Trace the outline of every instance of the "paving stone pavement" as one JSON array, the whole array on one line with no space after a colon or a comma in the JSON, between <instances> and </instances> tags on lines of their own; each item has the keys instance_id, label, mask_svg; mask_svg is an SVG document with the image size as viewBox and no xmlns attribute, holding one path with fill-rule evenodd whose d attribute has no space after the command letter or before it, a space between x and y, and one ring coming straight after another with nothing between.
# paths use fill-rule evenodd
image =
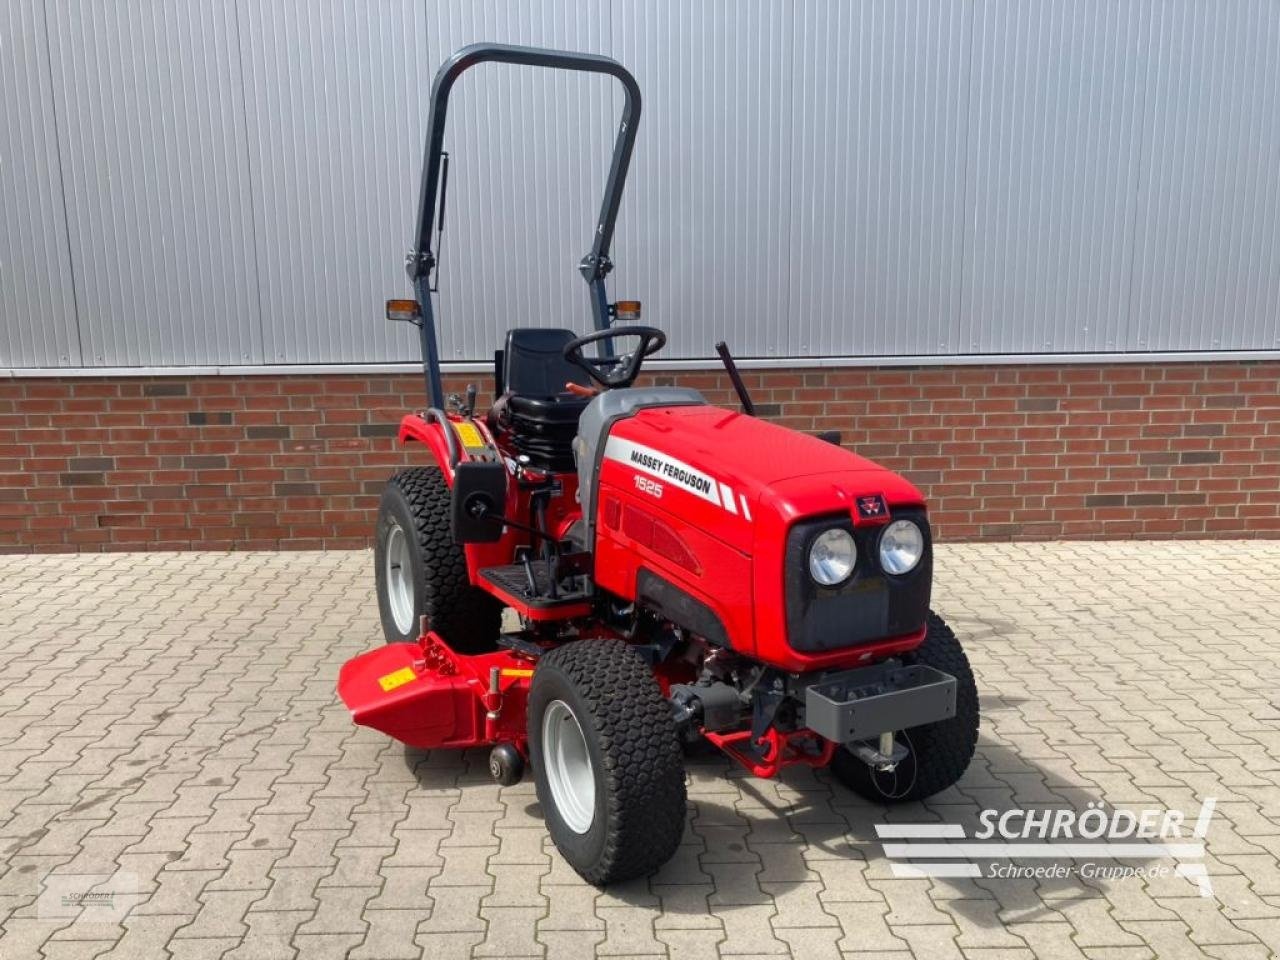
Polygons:
<instances>
[{"instance_id":1,"label":"paving stone pavement","mask_svg":"<svg viewBox=\"0 0 1280 960\"><path fill-rule=\"evenodd\" d=\"M977 760L959 785L928 802L887 811L851 796L823 772L791 771L776 783L749 778L716 754L691 757L689 818L683 847L658 875L601 892L582 883L556 854L543 830L531 781L501 789L488 778L485 753L416 752L351 724L333 689L340 663L379 642L369 553L129 554L0 557L0 958L206 958L703 957L1070 958L1269 957L1280 944L1280 542L1097 543L945 545L939 548L935 604L962 636L978 674L984 714ZM1085 807L1090 801L1196 810L1204 797L1218 798L1205 855L1213 896L1181 876L1105 879L897 879L875 835L877 821L975 823L980 808Z\"/></svg>"}]
</instances>

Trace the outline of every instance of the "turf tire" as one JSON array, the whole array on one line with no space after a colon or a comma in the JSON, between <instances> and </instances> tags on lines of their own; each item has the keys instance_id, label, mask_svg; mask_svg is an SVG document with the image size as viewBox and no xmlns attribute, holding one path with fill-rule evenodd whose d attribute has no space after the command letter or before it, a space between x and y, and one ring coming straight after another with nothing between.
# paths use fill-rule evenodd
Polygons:
<instances>
[{"instance_id":1,"label":"turf tire","mask_svg":"<svg viewBox=\"0 0 1280 960\"><path fill-rule=\"evenodd\" d=\"M894 773L877 772L847 750L838 750L831 764L831 772L844 785L873 803L893 803L920 800L937 793L956 783L965 772L974 755L979 729L979 708L976 686L969 662L953 631L939 616L929 612L927 638L916 650L902 658L905 662L926 664L954 676L957 681L957 712L953 718L898 732L896 741L907 746L910 752Z\"/></svg>"},{"instance_id":2,"label":"turf tire","mask_svg":"<svg viewBox=\"0 0 1280 960\"><path fill-rule=\"evenodd\" d=\"M631 647L618 639L572 641L541 656L531 684L527 710L530 758L539 802L554 842L568 863L588 882L599 886L652 873L672 857L683 835L686 811L686 791L682 755L671 711L651 671ZM595 784L594 817L585 833L574 832L562 818L548 782L542 739L544 713L553 701L561 701L571 709L585 739Z\"/></svg>"},{"instance_id":3,"label":"turf tire","mask_svg":"<svg viewBox=\"0 0 1280 960\"><path fill-rule=\"evenodd\" d=\"M439 468L411 468L393 475L383 489L378 514L374 551L375 573L380 618L387 642L410 642L417 639L419 616L426 615L429 628L442 636L452 649L462 653L480 653L495 649L501 626L502 605L495 598L470 584L463 548L452 539L450 490ZM404 631L397 625L388 594L386 553L387 539L395 525L406 534L413 586L413 615L410 627Z\"/></svg>"}]
</instances>

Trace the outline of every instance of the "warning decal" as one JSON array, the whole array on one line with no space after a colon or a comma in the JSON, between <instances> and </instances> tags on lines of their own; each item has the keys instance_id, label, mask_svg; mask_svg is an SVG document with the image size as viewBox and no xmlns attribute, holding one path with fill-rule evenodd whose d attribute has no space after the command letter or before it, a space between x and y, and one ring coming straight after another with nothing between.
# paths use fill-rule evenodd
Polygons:
<instances>
[{"instance_id":1,"label":"warning decal","mask_svg":"<svg viewBox=\"0 0 1280 960\"><path fill-rule=\"evenodd\" d=\"M416 676L413 670L409 667L404 667L392 673L378 678L379 685L384 692L389 692L414 680Z\"/></svg>"},{"instance_id":2,"label":"warning decal","mask_svg":"<svg viewBox=\"0 0 1280 960\"><path fill-rule=\"evenodd\" d=\"M452 424L461 440L464 447L468 449L483 448L486 444L478 429L472 423L466 422L460 422Z\"/></svg>"}]
</instances>

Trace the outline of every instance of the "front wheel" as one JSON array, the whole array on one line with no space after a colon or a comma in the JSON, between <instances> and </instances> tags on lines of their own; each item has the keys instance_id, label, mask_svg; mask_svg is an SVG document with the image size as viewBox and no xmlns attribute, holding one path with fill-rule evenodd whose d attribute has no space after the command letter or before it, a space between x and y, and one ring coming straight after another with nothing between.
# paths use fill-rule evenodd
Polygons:
<instances>
[{"instance_id":1,"label":"front wheel","mask_svg":"<svg viewBox=\"0 0 1280 960\"><path fill-rule=\"evenodd\" d=\"M539 659L529 693L527 723L530 759L534 771L537 794L553 841L570 865L589 883L600 885L644 875L657 869L672 856L683 834L686 798L682 756L671 712L651 671L631 647L620 640L601 639L572 642L551 650Z\"/></svg>"},{"instance_id":2,"label":"front wheel","mask_svg":"<svg viewBox=\"0 0 1280 960\"><path fill-rule=\"evenodd\" d=\"M903 657L904 662L926 664L954 676L957 681L956 714L949 719L900 731L895 734L896 743L907 748L907 756L891 771L877 771L845 748L838 750L831 764L831 773L844 785L873 803L892 803L924 799L956 783L966 770L975 752L979 726L979 708L976 686L969 662L953 631L940 617L930 611L926 639L915 651Z\"/></svg>"}]
</instances>

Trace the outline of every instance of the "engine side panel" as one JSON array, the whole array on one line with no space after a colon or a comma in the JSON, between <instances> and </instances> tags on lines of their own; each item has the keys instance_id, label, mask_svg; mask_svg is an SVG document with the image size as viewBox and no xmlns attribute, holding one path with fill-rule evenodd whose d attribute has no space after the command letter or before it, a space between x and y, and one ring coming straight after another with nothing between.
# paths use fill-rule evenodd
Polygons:
<instances>
[{"instance_id":1,"label":"engine side panel","mask_svg":"<svg viewBox=\"0 0 1280 960\"><path fill-rule=\"evenodd\" d=\"M644 484L653 482L648 476L615 462L602 469L597 500L599 507L596 532L595 579L598 586L628 600L635 600L640 589L646 589L653 600L654 585L645 586L647 572L679 590L717 618L730 647L746 655L753 655L753 617L751 560L747 555L707 533L705 527L664 509L652 495L642 492L635 479ZM682 625L702 633L701 614Z\"/></svg>"},{"instance_id":2,"label":"engine side panel","mask_svg":"<svg viewBox=\"0 0 1280 960\"><path fill-rule=\"evenodd\" d=\"M644 500L746 554L752 546L753 498L756 487L733 473L688 427L687 412L716 409L701 407L670 407L640 411L635 417L615 422L608 434L600 461L600 481L639 495Z\"/></svg>"}]
</instances>

